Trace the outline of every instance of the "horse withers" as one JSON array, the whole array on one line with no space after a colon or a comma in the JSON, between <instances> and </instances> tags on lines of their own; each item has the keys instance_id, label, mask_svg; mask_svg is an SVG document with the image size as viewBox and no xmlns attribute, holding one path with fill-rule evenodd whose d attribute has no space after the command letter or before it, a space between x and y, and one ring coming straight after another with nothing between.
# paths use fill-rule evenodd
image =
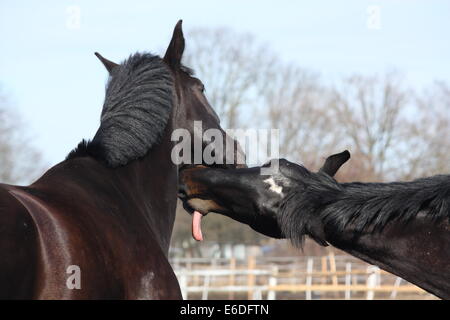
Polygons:
<instances>
[{"instance_id":1,"label":"horse withers","mask_svg":"<svg viewBox=\"0 0 450 320\"><path fill-rule=\"evenodd\" d=\"M257 231L271 237L290 238L295 245L301 245L306 234L322 245L330 244L368 262L399 276L441 298L450 299L450 175L440 175L407 182L377 183L339 183L331 177L350 156L348 151L329 157L319 172L312 172L301 166L285 160L279 160L279 171L268 176L262 175L260 167L246 169L224 170L209 168L191 168L181 174L180 195L188 209L202 215L212 212L218 212L248 225Z\"/></svg>"},{"instance_id":2,"label":"horse withers","mask_svg":"<svg viewBox=\"0 0 450 320\"><path fill-rule=\"evenodd\" d=\"M100 126L92 141L84 141L68 155L67 159L53 167L34 183L26 187L0 184L0 299L180 299L181 295L177 280L168 260L168 249L174 222L177 199L178 169L171 156L174 145L171 136L175 129L181 129L195 135L193 121L201 121L203 130L212 129L223 131L219 124L219 120L203 93L203 84L181 62L185 44L180 20L175 28L168 48L163 58L147 53L135 53L119 65L97 54L109 72Z\"/></svg>"}]
</instances>

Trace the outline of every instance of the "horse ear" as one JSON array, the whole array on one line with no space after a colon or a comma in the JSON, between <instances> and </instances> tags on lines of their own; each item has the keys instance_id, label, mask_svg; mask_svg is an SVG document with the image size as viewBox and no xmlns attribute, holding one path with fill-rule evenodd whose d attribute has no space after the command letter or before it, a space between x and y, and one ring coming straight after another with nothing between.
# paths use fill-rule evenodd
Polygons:
<instances>
[{"instance_id":1,"label":"horse ear","mask_svg":"<svg viewBox=\"0 0 450 320\"><path fill-rule=\"evenodd\" d=\"M182 29L182 20L179 20L174 29L172 38L166 52L164 57L164 61L174 70L180 67L181 63L181 59L184 51L185 46L185 42Z\"/></svg>"},{"instance_id":2,"label":"horse ear","mask_svg":"<svg viewBox=\"0 0 450 320\"><path fill-rule=\"evenodd\" d=\"M350 152L347 150L343 151L343 152L329 156L322 167L319 171L319 172L323 172L329 175L329 176L333 177L342 165L349 159L350 159Z\"/></svg>"},{"instance_id":3,"label":"horse ear","mask_svg":"<svg viewBox=\"0 0 450 320\"><path fill-rule=\"evenodd\" d=\"M114 69L119 66L119 65L105 58L97 52L95 52L95 54L97 57L103 64L110 74L111 74Z\"/></svg>"}]
</instances>

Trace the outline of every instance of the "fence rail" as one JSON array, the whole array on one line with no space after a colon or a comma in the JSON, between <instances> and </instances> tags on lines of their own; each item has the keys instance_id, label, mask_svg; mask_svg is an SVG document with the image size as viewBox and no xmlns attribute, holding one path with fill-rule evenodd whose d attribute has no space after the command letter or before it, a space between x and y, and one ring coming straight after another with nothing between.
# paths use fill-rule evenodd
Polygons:
<instances>
[{"instance_id":1,"label":"fence rail","mask_svg":"<svg viewBox=\"0 0 450 320\"><path fill-rule=\"evenodd\" d=\"M336 256L332 253L326 256L318 257L250 257L246 260L228 259L178 258L171 261L179 281L184 299L343 299L435 299L435 297L407 282L374 266L368 265L357 259L347 256Z\"/></svg>"}]
</instances>

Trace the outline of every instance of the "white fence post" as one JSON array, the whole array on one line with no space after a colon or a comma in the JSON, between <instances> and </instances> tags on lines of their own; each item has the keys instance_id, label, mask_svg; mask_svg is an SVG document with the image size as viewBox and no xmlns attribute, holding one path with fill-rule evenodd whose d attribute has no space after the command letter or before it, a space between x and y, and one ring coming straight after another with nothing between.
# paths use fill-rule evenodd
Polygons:
<instances>
[{"instance_id":1,"label":"white fence post","mask_svg":"<svg viewBox=\"0 0 450 320\"><path fill-rule=\"evenodd\" d=\"M367 279L367 287L371 289L376 287L379 286L380 282L380 270L378 267L374 266L368 266L367 269L367 273L368 271L369 275ZM368 290L366 299L368 300L372 300L374 299L375 291L373 290Z\"/></svg>"},{"instance_id":2,"label":"white fence post","mask_svg":"<svg viewBox=\"0 0 450 320\"><path fill-rule=\"evenodd\" d=\"M394 288L395 288L391 293L390 298L392 299L396 299L397 295L397 289L400 285L402 281L402 278L398 277L397 277L394 284Z\"/></svg>"},{"instance_id":3,"label":"white fence post","mask_svg":"<svg viewBox=\"0 0 450 320\"><path fill-rule=\"evenodd\" d=\"M204 276L204 282L202 296L202 300L207 300L208 298L209 289L210 279L210 275L208 274Z\"/></svg>"},{"instance_id":4,"label":"white fence post","mask_svg":"<svg viewBox=\"0 0 450 320\"><path fill-rule=\"evenodd\" d=\"M270 287L278 285L277 284L278 267L276 266L275 265L272 269L272 273L269 279L269 285ZM267 295L267 299L270 300L276 300L276 291L274 290L270 290Z\"/></svg>"},{"instance_id":5,"label":"white fence post","mask_svg":"<svg viewBox=\"0 0 450 320\"><path fill-rule=\"evenodd\" d=\"M306 300L312 300L312 294L311 290L312 280L313 264L313 260L312 258L308 258L307 261L307 273L306 284L307 288L306 295Z\"/></svg>"},{"instance_id":6,"label":"white fence post","mask_svg":"<svg viewBox=\"0 0 450 320\"><path fill-rule=\"evenodd\" d=\"M352 270L351 262L347 262L346 265L345 286L346 285L345 295L345 299L348 300L352 299L351 298L351 288L350 290L351 282L351 268Z\"/></svg>"},{"instance_id":7,"label":"white fence post","mask_svg":"<svg viewBox=\"0 0 450 320\"><path fill-rule=\"evenodd\" d=\"M255 300L262 300L262 290L258 289L254 289L253 294L253 295L252 299Z\"/></svg>"}]
</instances>

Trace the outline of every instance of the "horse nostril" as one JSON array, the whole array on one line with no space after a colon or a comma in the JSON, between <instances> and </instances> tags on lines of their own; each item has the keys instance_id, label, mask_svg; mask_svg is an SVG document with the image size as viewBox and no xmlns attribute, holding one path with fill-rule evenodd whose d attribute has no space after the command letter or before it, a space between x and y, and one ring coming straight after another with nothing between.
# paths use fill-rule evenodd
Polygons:
<instances>
[{"instance_id":1,"label":"horse nostril","mask_svg":"<svg viewBox=\"0 0 450 320\"><path fill-rule=\"evenodd\" d=\"M178 195L178 196L180 199L184 199L187 198L187 189L185 184L179 184Z\"/></svg>"}]
</instances>

